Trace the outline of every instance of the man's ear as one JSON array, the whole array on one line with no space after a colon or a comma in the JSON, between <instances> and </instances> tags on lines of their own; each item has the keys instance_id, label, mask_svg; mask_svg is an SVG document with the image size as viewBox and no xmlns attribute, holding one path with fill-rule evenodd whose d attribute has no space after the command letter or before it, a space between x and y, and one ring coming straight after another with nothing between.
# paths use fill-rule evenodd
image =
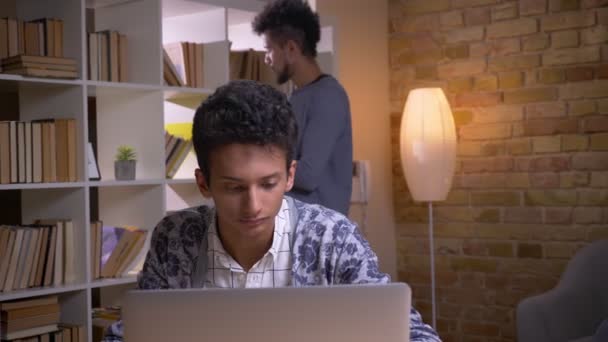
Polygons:
<instances>
[{"instance_id":1,"label":"man's ear","mask_svg":"<svg viewBox=\"0 0 608 342\"><path fill-rule=\"evenodd\" d=\"M208 185L203 172L199 167L195 171L195 177L197 185L199 189L199 190L204 197L209 198L211 197L211 193L209 185Z\"/></svg>"},{"instance_id":2,"label":"man's ear","mask_svg":"<svg viewBox=\"0 0 608 342\"><path fill-rule=\"evenodd\" d=\"M290 165L287 171L287 177L286 188L285 192L289 192L293 187L295 178L295 174L297 166L297 161L293 160Z\"/></svg>"},{"instance_id":3,"label":"man's ear","mask_svg":"<svg viewBox=\"0 0 608 342\"><path fill-rule=\"evenodd\" d=\"M287 60L289 63L293 63L297 55L301 54L301 50L298 44L293 40L287 40L284 47L286 54Z\"/></svg>"}]
</instances>

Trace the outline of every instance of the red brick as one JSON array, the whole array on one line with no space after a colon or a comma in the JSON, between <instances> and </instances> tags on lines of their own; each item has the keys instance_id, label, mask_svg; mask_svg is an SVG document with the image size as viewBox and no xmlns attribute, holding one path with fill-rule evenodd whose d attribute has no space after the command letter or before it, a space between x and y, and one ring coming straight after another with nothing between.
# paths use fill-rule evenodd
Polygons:
<instances>
[{"instance_id":1,"label":"red brick","mask_svg":"<svg viewBox=\"0 0 608 342\"><path fill-rule=\"evenodd\" d=\"M439 26L439 16L436 14L425 14L427 15L411 16L407 17L401 21L396 25L396 32L402 33L424 32L431 31L435 29ZM417 45L411 45L414 47Z\"/></svg>"},{"instance_id":2,"label":"red brick","mask_svg":"<svg viewBox=\"0 0 608 342\"><path fill-rule=\"evenodd\" d=\"M452 29L445 34L445 39L446 43L451 44L463 42L479 41L483 40L484 34L484 28L480 26L475 27L471 27L458 29Z\"/></svg>"},{"instance_id":3,"label":"red brick","mask_svg":"<svg viewBox=\"0 0 608 342\"><path fill-rule=\"evenodd\" d=\"M504 223L542 223L542 217L543 213L541 208L529 207L506 207L505 210Z\"/></svg>"},{"instance_id":4,"label":"red brick","mask_svg":"<svg viewBox=\"0 0 608 342\"><path fill-rule=\"evenodd\" d=\"M468 58L469 56L469 45L467 44L460 44L458 45L454 45L446 47L444 52L446 57L450 59L457 59Z\"/></svg>"},{"instance_id":5,"label":"red brick","mask_svg":"<svg viewBox=\"0 0 608 342\"><path fill-rule=\"evenodd\" d=\"M572 208L561 208L549 207L545 209L545 223L552 224L570 224L572 221Z\"/></svg>"},{"instance_id":6,"label":"red brick","mask_svg":"<svg viewBox=\"0 0 608 342\"><path fill-rule=\"evenodd\" d=\"M608 5L608 0L581 0L582 2L581 4L582 8L590 8L603 7Z\"/></svg>"},{"instance_id":7,"label":"red brick","mask_svg":"<svg viewBox=\"0 0 608 342\"><path fill-rule=\"evenodd\" d=\"M543 33L529 36L522 38L523 46L523 51L536 51L546 49L549 45L549 35Z\"/></svg>"},{"instance_id":8,"label":"red brick","mask_svg":"<svg viewBox=\"0 0 608 342\"><path fill-rule=\"evenodd\" d=\"M596 207L575 207L573 213L573 219L574 223L579 224L597 224L602 223L602 208Z\"/></svg>"},{"instance_id":9,"label":"red brick","mask_svg":"<svg viewBox=\"0 0 608 342\"><path fill-rule=\"evenodd\" d=\"M478 159L462 160L462 172L466 173L481 172L487 171L488 172L492 172L509 171L513 170L513 159L509 157L498 157L494 158L486 158Z\"/></svg>"},{"instance_id":10,"label":"red brick","mask_svg":"<svg viewBox=\"0 0 608 342\"><path fill-rule=\"evenodd\" d=\"M462 139L471 140L478 140L497 139L506 138L511 136L511 124L486 124L484 125L468 125L460 128L459 135Z\"/></svg>"},{"instance_id":11,"label":"red brick","mask_svg":"<svg viewBox=\"0 0 608 342\"><path fill-rule=\"evenodd\" d=\"M608 152L588 152L584 153L577 153L573 155L572 160L572 168L576 170L581 170L602 171L608 169Z\"/></svg>"},{"instance_id":12,"label":"red brick","mask_svg":"<svg viewBox=\"0 0 608 342\"><path fill-rule=\"evenodd\" d=\"M502 102L502 94L499 92L489 92L487 93L471 93L457 94L455 98L455 106L460 107L465 107L488 106L493 106L498 104Z\"/></svg>"},{"instance_id":13,"label":"red brick","mask_svg":"<svg viewBox=\"0 0 608 342\"><path fill-rule=\"evenodd\" d=\"M463 8L480 6L494 4L498 2L497 0L453 0L452 3L452 7L457 8Z\"/></svg>"},{"instance_id":14,"label":"red brick","mask_svg":"<svg viewBox=\"0 0 608 342\"><path fill-rule=\"evenodd\" d=\"M513 206L520 205L521 201L521 194L517 191L482 191L480 192L471 192L471 205L484 206Z\"/></svg>"},{"instance_id":15,"label":"red brick","mask_svg":"<svg viewBox=\"0 0 608 342\"><path fill-rule=\"evenodd\" d=\"M499 327L497 324L489 323L467 322L462 322L463 333L478 336L491 337L495 337L499 336Z\"/></svg>"},{"instance_id":16,"label":"red brick","mask_svg":"<svg viewBox=\"0 0 608 342\"><path fill-rule=\"evenodd\" d=\"M581 32L581 39L584 45L589 45L603 43L608 41L608 29L605 25L601 25L586 29Z\"/></svg>"},{"instance_id":17,"label":"red brick","mask_svg":"<svg viewBox=\"0 0 608 342\"><path fill-rule=\"evenodd\" d=\"M530 182L532 187L539 188L555 188L559 187L559 175L555 173L530 173Z\"/></svg>"},{"instance_id":18,"label":"red brick","mask_svg":"<svg viewBox=\"0 0 608 342\"><path fill-rule=\"evenodd\" d=\"M596 74L598 79L608 79L608 64L602 64L596 68Z\"/></svg>"},{"instance_id":19,"label":"red brick","mask_svg":"<svg viewBox=\"0 0 608 342\"><path fill-rule=\"evenodd\" d=\"M474 122L479 123L491 123L510 122L519 121L523 120L524 116L523 111L524 107L521 105L497 105L499 106L487 107L480 107L475 109Z\"/></svg>"},{"instance_id":20,"label":"red brick","mask_svg":"<svg viewBox=\"0 0 608 342\"><path fill-rule=\"evenodd\" d=\"M551 0L549 6L549 10L552 12L559 12L566 11L577 10L580 8L579 4L579 0Z\"/></svg>"},{"instance_id":21,"label":"red brick","mask_svg":"<svg viewBox=\"0 0 608 342\"><path fill-rule=\"evenodd\" d=\"M468 77L466 78L457 78L448 80L448 91L454 93L461 93L470 91L472 89L473 83L472 78Z\"/></svg>"},{"instance_id":22,"label":"red brick","mask_svg":"<svg viewBox=\"0 0 608 342\"><path fill-rule=\"evenodd\" d=\"M513 19L517 17L518 13L518 8L516 2L512 2L510 3L506 3L502 4L492 7L491 16L491 20L494 22L509 19Z\"/></svg>"},{"instance_id":23,"label":"red brick","mask_svg":"<svg viewBox=\"0 0 608 342\"><path fill-rule=\"evenodd\" d=\"M583 82L575 84L568 84L560 87L560 98L565 99L595 98L603 98L608 97L608 80L594 80L596 81Z\"/></svg>"},{"instance_id":24,"label":"red brick","mask_svg":"<svg viewBox=\"0 0 608 342\"><path fill-rule=\"evenodd\" d=\"M487 26L487 39L493 39L507 37L521 36L538 32L538 23L536 19L528 18L524 18L526 19L521 19L506 21L497 22Z\"/></svg>"},{"instance_id":25,"label":"red brick","mask_svg":"<svg viewBox=\"0 0 608 342\"><path fill-rule=\"evenodd\" d=\"M561 30L573 28L579 28L591 26L595 25L595 14L591 12L580 12L572 12L556 14L551 15L543 17L541 21L541 27L543 31L548 31Z\"/></svg>"},{"instance_id":26,"label":"red brick","mask_svg":"<svg viewBox=\"0 0 608 342\"><path fill-rule=\"evenodd\" d=\"M497 261L495 260L481 258L461 257L451 257L451 266L452 270L457 271L479 272L490 273L496 272L497 265Z\"/></svg>"},{"instance_id":27,"label":"red brick","mask_svg":"<svg viewBox=\"0 0 608 342\"><path fill-rule=\"evenodd\" d=\"M512 104L525 103L538 102L553 101L557 99L558 93L557 88L527 88L523 89L519 89L504 92L504 104Z\"/></svg>"},{"instance_id":28,"label":"red brick","mask_svg":"<svg viewBox=\"0 0 608 342\"><path fill-rule=\"evenodd\" d=\"M595 116L593 117L588 117L584 119L582 124L584 133L608 132L608 116Z\"/></svg>"},{"instance_id":29,"label":"red brick","mask_svg":"<svg viewBox=\"0 0 608 342\"><path fill-rule=\"evenodd\" d=\"M546 13L547 9L547 0L526 0L524 1L520 1L520 15L523 16L535 15L542 14Z\"/></svg>"},{"instance_id":30,"label":"red brick","mask_svg":"<svg viewBox=\"0 0 608 342\"><path fill-rule=\"evenodd\" d=\"M452 61L448 63L442 64L437 66L439 78L448 79L456 77L469 76L476 74L483 73L486 68L486 64L485 60L477 58L479 59L473 59L458 61Z\"/></svg>"},{"instance_id":31,"label":"red brick","mask_svg":"<svg viewBox=\"0 0 608 342\"><path fill-rule=\"evenodd\" d=\"M466 27L467 26L486 25L490 23L490 9L486 7L479 7L475 8L471 8L465 9L465 15L464 13Z\"/></svg>"},{"instance_id":32,"label":"red brick","mask_svg":"<svg viewBox=\"0 0 608 342\"><path fill-rule=\"evenodd\" d=\"M585 172L564 172L560 174L560 188L569 188L584 187L589 185L589 174ZM591 185L593 186L593 182Z\"/></svg>"},{"instance_id":33,"label":"red brick","mask_svg":"<svg viewBox=\"0 0 608 342\"><path fill-rule=\"evenodd\" d=\"M568 101L569 111L569 116L578 116L592 114L596 112L596 105L595 101L591 100L579 100L575 101Z\"/></svg>"},{"instance_id":34,"label":"red brick","mask_svg":"<svg viewBox=\"0 0 608 342\"><path fill-rule=\"evenodd\" d=\"M470 45L470 53L471 57L497 56L502 56L511 55L517 53L521 51L521 46L519 38L505 38L507 39L502 39L480 42L475 42Z\"/></svg>"},{"instance_id":35,"label":"red brick","mask_svg":"<svg viewBox=\"0 0 608 342\"><path fill-rule=\"evenodd\" d=\"M608 205L608 190L602 189L584 189L579 191L579 195L578 204L584 206L600 206L604 207Z\"/></svg>"},{"instance_id":36,"label":"red brick","mask_svg":"<svg viewBox=\"0 0 608 342\"><path fill-rule=\"evenodd\" d=\"M590 185L595 188L603 188L608 187L608 172L604 171L605 172L592 172L591 175L591 183Z\"/></svg>"},{"instance_id":37,"label":"red brick","mask_svg":"<svg viewBox=\"0 0 608 342\"><path fill-rule=\"evenodd\" d=\"M530 138L524 138L520 139L515 139L508 141L506 145L508 153L512 155L526 155L532 153L532 146Z\"/></svg>"},{"instance_id":38,"label":"red brick","mask_svg":"<svg viewBox=\"0 0 608 342\"><path fill-rule=\"evenodd\" d=\"M566 69L566 80L570 82L575 82L592 80L594 77L594 68L592 67L574 67L576 68L572 68Z\"/></svg>"},{"instance_id":39,"label":"red brick","mask_svg":"<svg viewBox=\"0 0 608 342\"><path fill-rule=\"evenodd\" d=\"M551 33L551 46L556 49L573 47L577 47L579 44L579 36L578 31L574 30L568 30L566 31L559 31Z\"/></svg>"},{"instance_id":40,"label":"red brick","mask_svg":"<svg viewBox=\"0 0 608 342\"><path fill-rule=\"evenodd\" d=\"M446 12L440 13L440 22L441 26L447 28L462 27L464 24L462 11L449 11L451 12Z\"/></svg>"},{"instance_id":41,"label":"red brick","mask_svg":"<svg viewBox=\"0 0 608 342\"><path fill-rule=\"evenodd\" d=\"M565 80L565 71L562 69L541 69L543 70L539 70L539 79L540 83L547 84L563 83Z\"/></svg>"},{"instance_id":42,"label":"red brick","mask_svg":"<svg viewBox=\"0 0 608 342\"><path fill-rule=\"evenodd\" d=\"M515 167L517 171L540 172L558 172L565 171L570 169L570 158L562 156L552 156L550 157L536 157L518 158L516 161L516 167Z\"/></svg>"},{"instance_id":43,"label":"red brick","mask_svg":"<svg viewBox=\"0 0 608 342\"><path fill-rule=\"evenodd\" d=\"M408 0L407 2L403 2L401 6L404 14L409 16L412 15L433 12L438 12L448 10L450 6L450 1L448 0L426 1L428 0Z\"/></svg>"},{"instance_id":44,"label":"red brick","mask_svg":"<svg viewBox=\"0 0 608 342\"><path fill-rule=\"evenodd\" d=\"M563 119L555 119L535 120L531 120L524 122L524 134L527 136L531 136L550 135L559 134L576 133L578 130L578 118L565 118Z\"/></svg>"},{"instance_id":45,"label":"red brick","mask_svg":"<svg viewBox=\"0 0 608 342\"><path fill-rule=\"evenodd\" d=\"M573 206L577 204L577 192L574 190L550 190L545 189L541 190L531 190L527 191L524 195L525 199L525 204L532 206Z\"/></svg>"},{"instance_id":46,"label":"red brick","mask_svg":"<svg viewBox=\"0 0 608 342\"><path fill-rule=\"evenodd\" d=\"M562 101L553 101L555 102L539 103L535 103L526 105L526 118L531 121L535 119L562 117L566 116L566 103Z\"/></svg>"},{"instance_id":47,"label":"red brick","mask_svg":"<svg viewBox=\"0 0 608 342\"><path fill-rule=\"evenodd\" d=\"M524 243L519 243L517 247L517 256L520 258L542 258L542 245L538 244Z\"/></svg>"},{"instance_id":48,"label":"red brick","mask_svg":"<svg viewBox=\"0 0 608 342\"><path fill-rule=\"evenodd\" d=\"M543 53L542 61L543 65L549 66L588 63L601 61L599 46L590 46L586 47L569 49L551 50Z\"/></svg>"},{"instance_id":49,"label":"red brick","mask_svg":"<svg viewBox=\"0 0 608 342\"><path fill-rule=\"evenodd\" d=\"M490 59L488 66L488 71L492 72L503 71L516 70L520 70L534 68L540 66L540 55L525 55L523 56L511 56L497 57Z\"/></svg>"}]
</instances>

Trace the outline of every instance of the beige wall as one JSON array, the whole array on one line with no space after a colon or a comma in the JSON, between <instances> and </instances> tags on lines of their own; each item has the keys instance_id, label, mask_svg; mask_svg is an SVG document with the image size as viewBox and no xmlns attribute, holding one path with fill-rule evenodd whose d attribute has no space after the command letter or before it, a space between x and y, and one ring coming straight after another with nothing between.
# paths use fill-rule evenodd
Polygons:
<instances>
[{"instance_id":1,"label":"beige wall","mask_svg":"<svg viewBox=\"0 0 608 342\"><path fill-rule=\"evenodd\" d=\"M317 11L324 17L330 17L336 26L335 44L338 52L337 59L338 77L349 95L353 119L354 153L355 159L371 160L371 178L372 182L366 229L366 234L379 258L381 269L395 277L396 271L394 220L392 198L390 127L388 62L388 2L383 0L316 0ZM352 207L351 212L354 219L360 221L360 208Z\"/></svg>"}]
</instances>

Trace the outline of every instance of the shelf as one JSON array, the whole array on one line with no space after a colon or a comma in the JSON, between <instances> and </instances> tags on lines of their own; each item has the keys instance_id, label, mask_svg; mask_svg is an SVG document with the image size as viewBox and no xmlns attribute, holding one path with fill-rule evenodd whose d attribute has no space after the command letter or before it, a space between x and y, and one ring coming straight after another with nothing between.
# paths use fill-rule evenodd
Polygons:
<instances>
[{"instance_id":1,"label":"shelf","mask_svg":"<svg viewBox=\"0 0 608 342\"><path fill-rule=\"evenodd\" d=\"M69 285L57 286L53 287L35 288L17 290L4 293L0 293L0 302L5 301L47 295L64 293L83 290L87 288L87 284L67 284Z\"/></svg>"},{"instance_id":2,"label":"shelf","mask_svg":"<svg viewBox=\"0 0 608 342\"><path fill-rule=\"evenodd\" d=\"M4 92L17 92L18 88L20 84L26 84L32 86L80 86L83 84L83 80L79 79L64 79L48 78L26 77L19 75L0 73L0 90Z\"/></svg>"},{"instance_id":3,"label":"shelf","mask_svg":"<svg viewBox=\"0 0 608 342\"><path fill-rule=\"evenodd\" d=\"M52 189L73 188L77 188L86 186L84 182L66 182L62 183L28 183L8 184L0 185L0 190L11 190L32 189Z\"/></svg>"},{"instance_id":4,"label":"shelf","mask_svg":"<svg viewBox=\"0 0 608 342\"><path fill-rule=\"evenodd\" d=\"M137 277L135 276L130 276L132 277L114 278L96 280L92 282L90 287L92 288L96 288L112 286L113 286L136 283L137 281Z\"/></svg>"},{"instance_id":5,"label":"shelf","mask_svg":"<svg viewBox=\"0 0 608 342\"><path fill-rule=\"evenodd\" d=\"M94 187L116 187L139 186L149 186L160 185L164 184L164 180L160 179L150 179L148 180L143 180L121 181L117 180L97 181L89 181L89 186Z\"/></svg>"},{"instance_id":6,"label":"shelf","mask_svg":"<svg viewBox=\"0 0 608 342\"><path fill-rule=\"evenodd\" d=\"M167 179L166 182L168 185L177 184L187 184L196 185L196 180L194 179Z\"/></svg>"}]
</instances>

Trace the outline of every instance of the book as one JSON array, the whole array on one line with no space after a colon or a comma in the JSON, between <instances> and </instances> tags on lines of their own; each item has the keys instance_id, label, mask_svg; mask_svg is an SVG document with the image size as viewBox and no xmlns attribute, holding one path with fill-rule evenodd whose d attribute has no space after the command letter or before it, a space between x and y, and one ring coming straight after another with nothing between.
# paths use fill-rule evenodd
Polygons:
<instances>
[{"instance_id":1,"label":"book","mask_svg":"<svg viewBox=\"0 0 608 342\"><path fill-rule=\"evenodd\" d=\"M20 309L29 308L40 306L50 305L59 303L58 296L54 295L45 296L19 300L8 301L0 303L0 311L8 311Z\"/></svg>"},{"instance_id":2,"label":"book","mask_svg":"<svg viewBox=\"0 0 608 342\"><path fill-rule=\"evenodd\" d=\"M59 328L57 324L51 324L49 325L41 326L24 330L17 331L12 333L8 333L3 331L0 334L0 338L4 340L11 340L23 338L27 337L40 335L55 331Z\"/></svg>"}]
</instances>

